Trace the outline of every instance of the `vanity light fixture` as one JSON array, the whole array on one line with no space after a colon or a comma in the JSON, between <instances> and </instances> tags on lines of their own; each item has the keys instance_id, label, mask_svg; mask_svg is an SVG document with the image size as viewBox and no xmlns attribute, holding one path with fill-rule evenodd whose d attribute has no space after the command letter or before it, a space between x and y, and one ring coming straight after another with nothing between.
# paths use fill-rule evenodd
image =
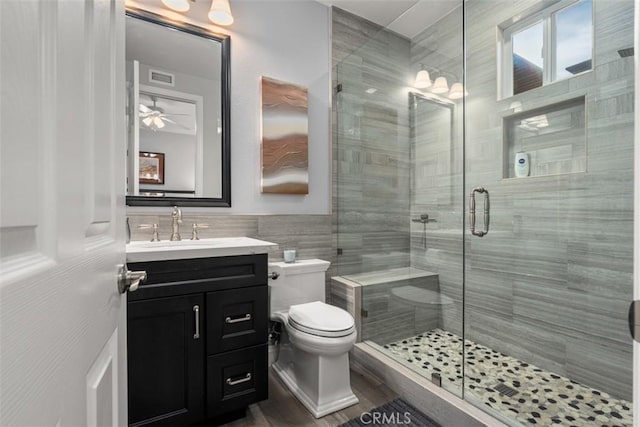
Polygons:
<instances>
[{"instance_id":1,"label":"vanity light fixture","mask_svg":"<svg viewBox=\"0 0 640 427\"><path fill-rule=\"evenodd\" d=\"M414 86L419 89L424 89L429 88L432 84L429 73L428 71L424 69L424 64L419 64L421 65L421 69L417 73L415 81Z\"/></svg>"},{"instance_id":2,"label":"vanity light fixture","mask_svg":"<svg viewBox=\"0 0 640 427\"><path fill-rule=\"evenodd\" d=\"M210 21L217 25L226 26L233 24L234 20L230 7L229 0L212 0L210 10L208 13L208 17ZM195 0L161 0L166 7L177 12L187 12L190 8L190 2L195 2Z\"/></svg>"},{"instance_id":3,"label":"vanity light fixture","mask_svg":"<svg viewBox=\"0 0 640 427\"><path fill-rule=\"evenodd\" d=\"M445 77L443 76L439 76L435 81L432 89L431 90L432 92L437 94L441 94L445 93L449 91L448 83Z\"/></svg>"},{"instance_id":4,"label":"vanity light fixture","mask_svg":"<svg viewBox=\"0 0 640 427\"><path fill-rule=\"evenodd\" d=\"M208 14L209 19L216 25L226 26L231 25L234 21L230 8L229 0L212 0L211 8Z\"/></svg>"},{"instance_id":5,"label":"vanity light fixture","mask_svg":"<svg viewBox=\"0 0 640 427\"><path fill-rule=\"evenodd\" d=\"M189 10L190 9L190 5L188 0L162 0L162 3L167 7L172 10L179 12L185 12Z\"/></svg>"},{"instance_id":6,"label":"vanity light fixture","mask_svg":"<svg viewBox=\"0 0 640 427\"><path fill-rule=\"evenodd\" d=\"M460 99L468 95L468 93L461 82L456 82L449 89L449 84L445 75L450 75L455 82L458 78L453 74L434 67L428 67L434 74L439 76L432 82L429 72L423 63L420 63L420 69L418 72L413 86L418 89L422 90L429 89L430 93L447 96L450 99L455 100Z\"/></svg>"},{"instance_id":7,"label":"vanity light fixture","mask_svg":"<svg viewBox=\"0 0 640 427\"><path fill-rule=\"evenodd\" d=\"M464 88L462 84L463 83L455 82L451 87L448 97L451 99L460 99L467 95L468 95L468 93Z\"/></svg>"}]
</instances>

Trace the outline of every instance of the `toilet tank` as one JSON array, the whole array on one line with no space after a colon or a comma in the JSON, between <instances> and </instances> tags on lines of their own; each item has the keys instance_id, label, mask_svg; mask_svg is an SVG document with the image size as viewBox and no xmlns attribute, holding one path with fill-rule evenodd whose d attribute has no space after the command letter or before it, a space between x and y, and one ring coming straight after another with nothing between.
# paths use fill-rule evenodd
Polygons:
<instances>
[{"instance_id":1,"label":"toilet tank","mask_svg":"<svg viewBox=\"0 0 640 427\"><path fill-rule=\"evenodd\" d=\"M274 262L269 263L269 272L270 308L271 312L282 310L287 310L291 305L317 301L325 302L325 277L326 271L330 265L330 262L318 259L311 259L307 260L298 260L294 263ZM279 273L279 277L275 279L270 278L273 272Z\"/></svg>"}]
</instances>

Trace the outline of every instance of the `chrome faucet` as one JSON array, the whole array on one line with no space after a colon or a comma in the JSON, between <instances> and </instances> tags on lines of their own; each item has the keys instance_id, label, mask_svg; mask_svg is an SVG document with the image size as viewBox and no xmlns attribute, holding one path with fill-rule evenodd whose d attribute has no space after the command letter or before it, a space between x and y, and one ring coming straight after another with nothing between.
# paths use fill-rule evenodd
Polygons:
<instances>
[{"instance_id":1,"label":"chrome faucet","mask_svg":"<svg viewBox=\"0 0 640 427\"><path fill-rule=\"evenodd\" d=\"M179 225L182 221L182 213L180 207L174 206L171 216L172 218L172 233L170 237L170 241L180 241L181 237L179 233Z\"/></svg>"}]
</instances>

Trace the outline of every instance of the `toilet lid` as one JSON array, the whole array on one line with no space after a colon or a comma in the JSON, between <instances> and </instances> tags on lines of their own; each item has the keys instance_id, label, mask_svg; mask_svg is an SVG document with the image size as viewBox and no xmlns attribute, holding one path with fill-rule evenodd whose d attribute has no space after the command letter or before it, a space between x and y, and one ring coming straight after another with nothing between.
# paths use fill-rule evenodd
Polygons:
<instances>
[{"instance_id":1,"label":"toilet lid","mask_svg":"<svg viewBox=\"0 0 640 427\"><path fill-rule=\"evenodd\" d=\"M348 312L337 307L329 305L319 301L291 306L289 310L289 324L296 329L310 334L327 337L340 337L349 335L355 330L354 319Z\"/></svg>"}]
</instances>

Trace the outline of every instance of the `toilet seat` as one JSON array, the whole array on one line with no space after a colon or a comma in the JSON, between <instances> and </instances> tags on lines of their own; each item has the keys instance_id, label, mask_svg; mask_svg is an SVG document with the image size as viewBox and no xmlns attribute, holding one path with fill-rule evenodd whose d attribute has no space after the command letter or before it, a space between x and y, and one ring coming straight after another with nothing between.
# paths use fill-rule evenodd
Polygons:
<instances>
[{"instance_id":1,"label":"toilet seat","mask_svg":"<svg viewBox=\"0 0 640 427\"><path fill-rule=\"evenodd\" d=\"M288 313L288 322L291 327L301 332L322 337L333 338L349 336L355 331L355 323L353 317L346 311L337 307L329 305L319 301L309 303L296 305L291 306Z\"/></svg>"}]
</instances>

